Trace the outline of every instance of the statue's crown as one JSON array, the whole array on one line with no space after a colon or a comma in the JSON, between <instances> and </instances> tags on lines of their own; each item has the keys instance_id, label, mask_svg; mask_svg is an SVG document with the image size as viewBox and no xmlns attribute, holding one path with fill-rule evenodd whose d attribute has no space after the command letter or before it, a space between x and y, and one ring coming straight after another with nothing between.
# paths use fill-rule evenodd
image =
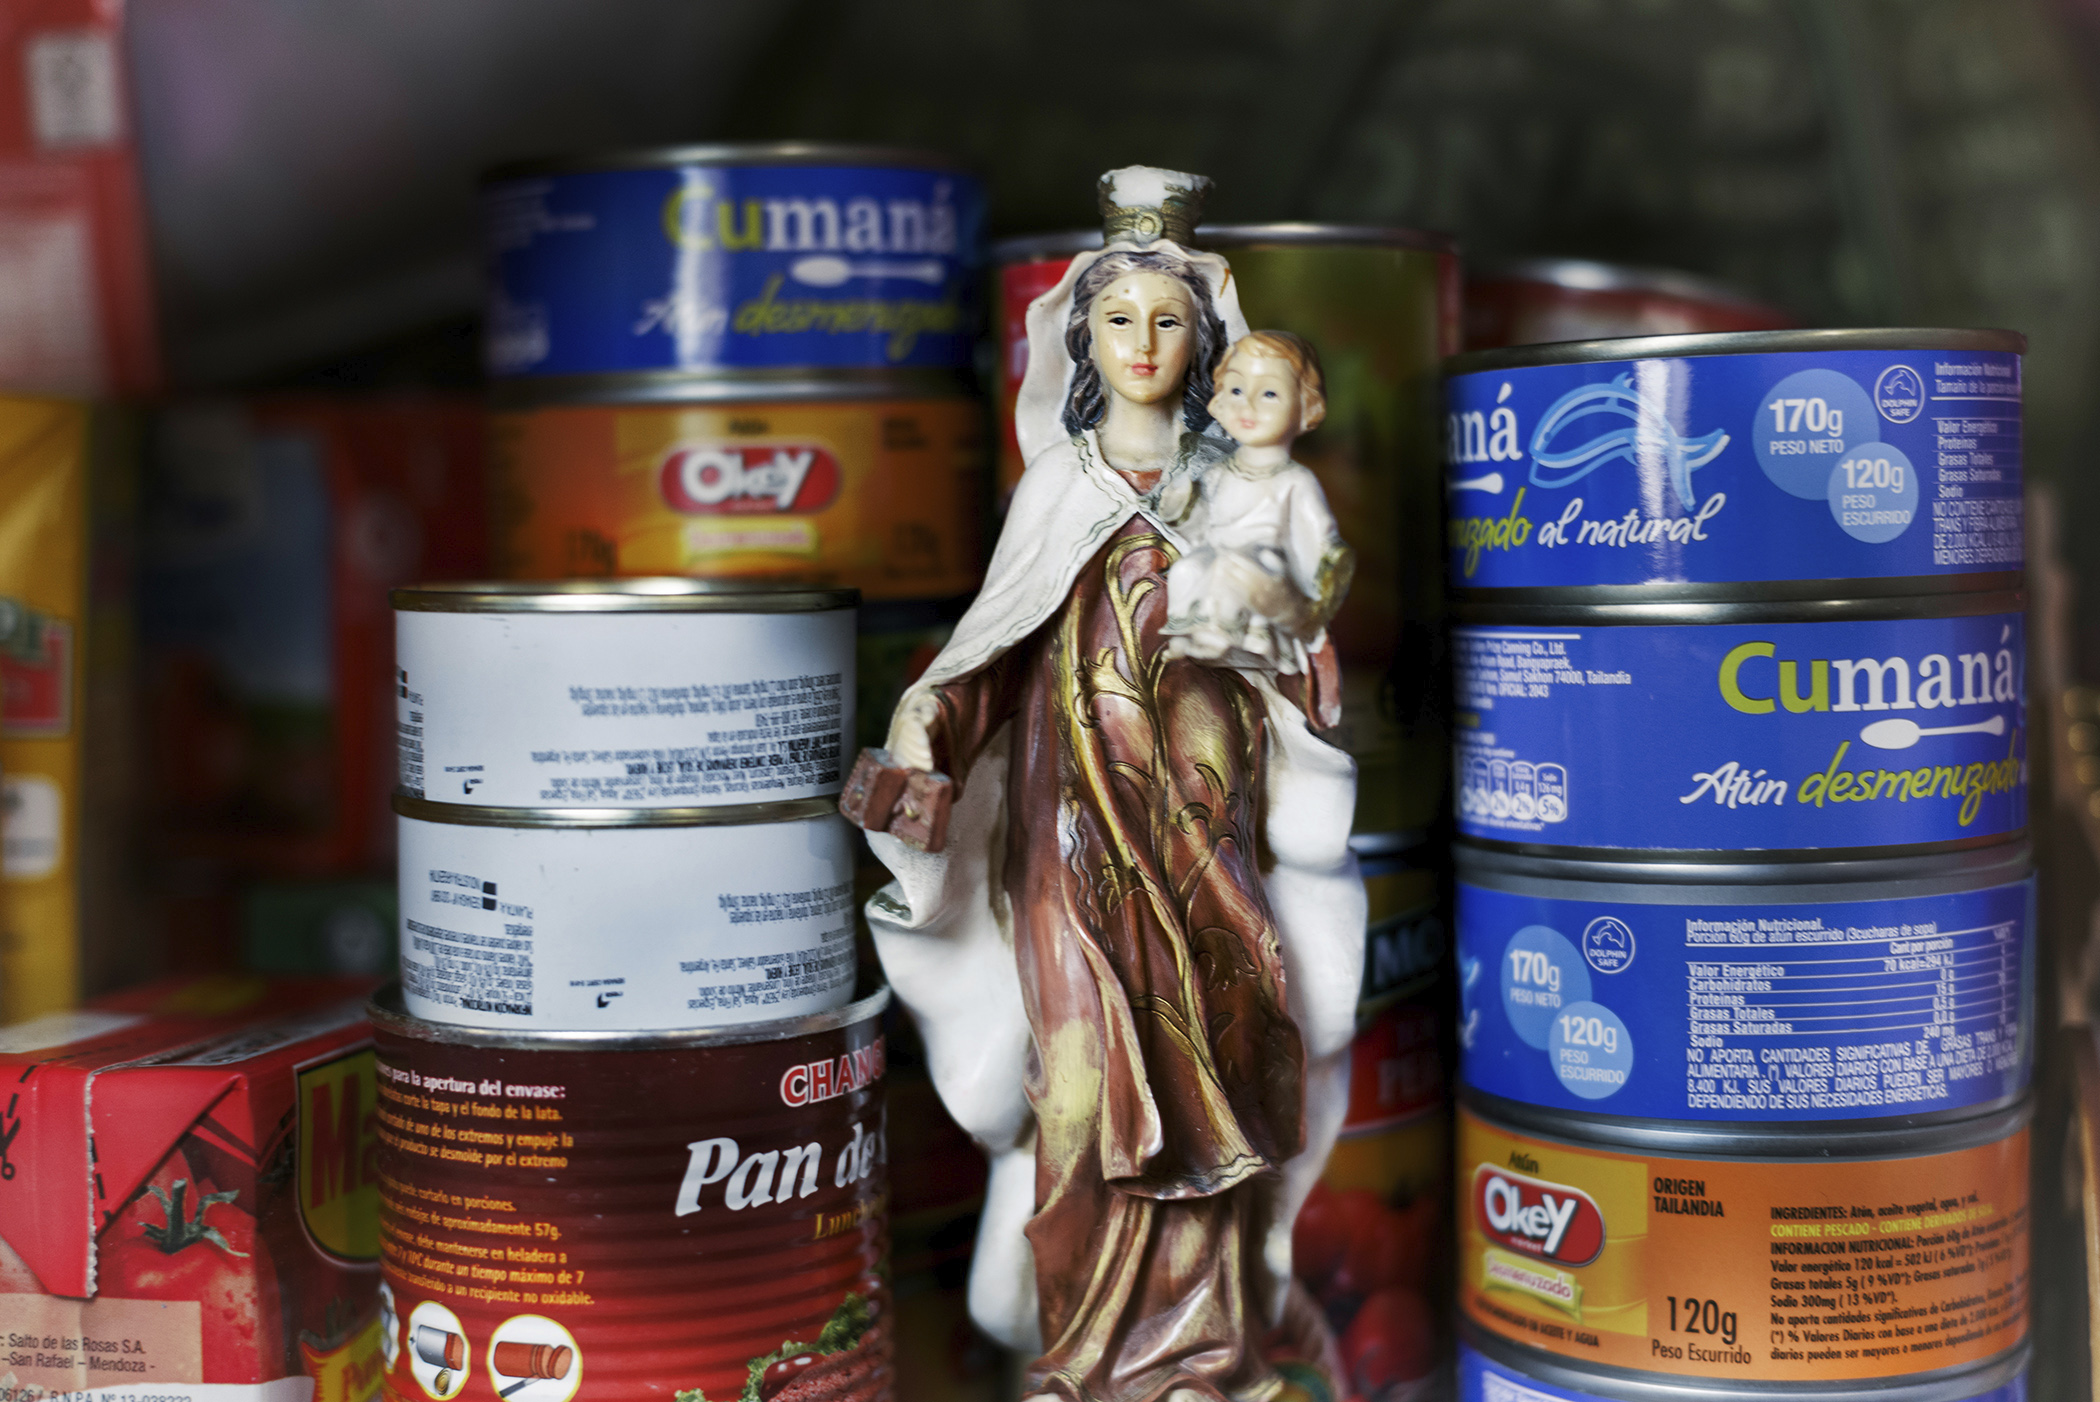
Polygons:
<instances>
[{"instance_id":1,"label":"statue's crown","mask_svg":"<svg viewBox=\"0 0 2100 1402\"><path fill-rule=\"evenodd\" d=\"M1188 244L1202 212L1203 199L1213 183L1205 176L1144 166L1129 166L1101 175L1098 186L1099 203L1104 220L1105 242L1129 241L1144 246L1162 239Z\"/></svg>"}]
</instances>

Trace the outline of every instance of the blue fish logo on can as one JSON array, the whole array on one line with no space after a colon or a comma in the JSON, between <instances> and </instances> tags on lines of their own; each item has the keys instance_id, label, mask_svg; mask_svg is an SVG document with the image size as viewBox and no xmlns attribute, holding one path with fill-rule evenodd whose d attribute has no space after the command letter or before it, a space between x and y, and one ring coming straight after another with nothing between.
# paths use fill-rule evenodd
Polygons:
<instances>
[{"instance_id":1,"label":"blue fish logo on can","mask_svg":"<svg viewBox=\"0 0 2100 1402\"><path fill-rule=\"evenodd\" d=\"M661 373L718 374L793 371L961 370L970 364L978 282L983 263L984 195L979 181L935 158L817 147L675 149L632 165L515 167L492 175L483 196L489 290L484 361L495 378Z\"/></svg>"},{"instance_id":2,"label":"blue fish logo on can","mask_svg":"<svg viewBox=\"0 0 2100 1402\"><path fill-rule=\"evenodd\" d=\"M1619 623L1528 626L1464 625L1453 630L1458 829L1465 838L1570 852L1836 852L1982 845L2024 829L2027 791L2023 614L1994 609L2015 597L1974 595L1993 612L1954 616L1773 623Z\"/></svg>"},{"instance_id":3,"label":"blue fish logo on can","mask_svg":"<svg viewBox=\"0 0 2100 1402\"><path fill-rule=\"evenodd\" d=\"M1451 584L1459 590L1802 584L1916 578L1938 587L2001 587L2022 564L2022 337L2006 332L1764 333L1650 338L1483 352L1456 359L1447 381L1446 464Z\"/></svg>"}]
</instances>

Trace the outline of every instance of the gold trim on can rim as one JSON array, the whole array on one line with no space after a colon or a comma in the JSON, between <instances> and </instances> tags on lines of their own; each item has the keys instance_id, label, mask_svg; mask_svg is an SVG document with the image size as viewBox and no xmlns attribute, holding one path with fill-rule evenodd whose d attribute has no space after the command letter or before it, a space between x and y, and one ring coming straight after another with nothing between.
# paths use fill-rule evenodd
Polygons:
<instances>
[{"instance_id":1,"label":"gold trim on can rim","mask_svg":"<svg viewBox=\"0 0 2100 1402\"><path fill-rule=\"evenodd\" d=\"M706 807L498 807L437 802L396 791L391 800L396 815L420 821L461 826L544 829L608 829L670 827L738 827L803 821L828 815L838 817L838 798L833 796Z\"/></svg>"},{"instance_id":2,"label":"gold trim on can rim","mask_svg":"<svg viewBox=\"0 0 2100 1402\"><path fill-rule=\"evenodd\" d=\"M1191 247L1224 251L1261 245L1336 246L1400 249L1456 255L1460 249L1456 239L1446 234L1397 226L1302 222L1277 222L1253 224L1199 224L1190 236ZM1100 229L1074 229L997 240L990 246L991 263L996 267L1070 256L1102 248L1103 237Z\"/></svg>"},{"instance_id":3,"label":"gold trim on can rim","mask_svg":"<svg viewBox=\"0 0 2100 1402\"><path fill-rule=\"evenodd\" d=\"M488 613L602 613L625 612L742 613L750 614L822 612L858 607L860 590L786 580L706 579L676 575L612 579L602 578L523 581L474 581L412 585L391 590L388 598L397 612Z\"/></svg>"},{"instance_id":4,"label":"gold trim on can rim","mask_svg":"<svg viewBox=\"0 0 2100 1402\"><path fill-rule=\"evenodd\" d=\"M975 177L978 172L958 158L930 150L878 145L789 140L785 141L699 143L623 149L600 153L583 153L506 162L487 168L480 179L483 185L537 176L596 171L665 169L693 166L862 166L888 168L920 168Z\"/></svg>"},{"instance_id":5,"label":"gold trim on can rim","mask_svg":"<svg viewBox=\"0 0 2100 1402\"><path fill-rule=\"evenodd\" d=\"M365 1008L375 1029L413 1040L443 1044L506 1049L573 1052L585 1051L680 1050L787 1040L853 1026L879 1015L890 1003L891 988L876 975L863 975L862 992L851 1002L828 1011L768 1021L699 1028L655 1031L531 1030L496 1029L430 1021L407 1013L399 981L390 982L369 998ZM878 980L869 988L868 979Z\"/></svg>"},{"instance_id":6,"label":"gold trim on can rim","mask_svg":"<svg viewBox=\"0 0 2100 1402\"><path fill-rule=\"evenodd\" d=\"M1819 353L1859 350L1930 351L1985 351L2025 355L2028 339L2019 331L1981 328L1906 328L1896 327L1690 333L1548 343L1465 352L1445 359L1443 373L1449 376L1546 365L1687 358L1713 355Z\"/></svg>"}]
</instances>

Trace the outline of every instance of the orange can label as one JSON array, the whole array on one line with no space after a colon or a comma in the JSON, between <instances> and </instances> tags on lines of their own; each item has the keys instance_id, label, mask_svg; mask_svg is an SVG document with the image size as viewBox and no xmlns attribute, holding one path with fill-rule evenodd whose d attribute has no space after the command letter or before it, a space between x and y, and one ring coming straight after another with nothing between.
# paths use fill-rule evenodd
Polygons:
<instances>
[{"instance_id":1,"label":"orange can label","mask_svg":"<svg viewBox=\"0 0 2100 1402\"><path fill-rule=\"evenodd\" d=\"M1568 1358L1682 1376L1776 1382L1891 1378L1982 1362L2016 1345L2027 1331L2028 1131L2023 1127L1993 1143L1901 1158L1800 1162L1636 1156L1543 1140L1504 1130L1462 1109L1459 1138L1462 1309L1479 1329Z\"/></svg>"},{"instance_id":2,"label":"orange can label","mask_svg":"<svg viewBox=\"0 0 2100 1402\"><path fill-rule=\"evenodd\" d=\"M984 474L982 410L966 398L721 405L570 405L497 413L491 424L496 568L511 578L661 574L737 578L793 578L859 587L869 599L937 597L969 592L980 582L980 518Z\"/></svg>"}]
</instances>

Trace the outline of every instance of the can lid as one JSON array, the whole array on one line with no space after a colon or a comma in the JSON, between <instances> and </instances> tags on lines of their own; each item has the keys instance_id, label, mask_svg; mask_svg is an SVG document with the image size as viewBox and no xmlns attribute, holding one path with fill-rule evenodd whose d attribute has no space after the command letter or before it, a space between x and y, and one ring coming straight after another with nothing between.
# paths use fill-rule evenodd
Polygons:
<instances>
[{"instance_id":1,"label":"can lid","mask_svg":"<svg viewBox=\"0 0 2100 1402\"><path fill-rule=\"evenodd\" d=\"M1747 585L1736 598L1664 598L1653 602L1553 600L1545 589L1526 592L1533 597L1509 601L1483 591L1470 592L1451 606L1452 627L1460 631L1498 628L1650 626L1878 621L1914 621L2020 613L2027 607L2022 588L1962 591L1947 589L1927 593L1839 595L1847 581L1807 581L1829 587L1821 597L1802 597L1798 588L1755 598ZM2021 573L2012 570L2006 578L2017 585Z\"/></svg>"},{"instance_id":2,"label":"can lid","mask_svg":"<svg viewBox=\"0 0 2100 1402\"><path fill-rule=\"evenodd\" d=\"M549 829L604 829L609 828L755 826L829 818L842 822L834 796L711 806L652 807L504 807L438 802L398 792L392 796L392 807L398 816L419 821L459 826Z\"/></svg>"},{"instance_id":3,"label":"can lid","mask_svg":"<svg viewBox=\"0 0 2100 1402\"><path fill-rule=\"evenodd\" d=\"M1981 351L2024 354L2028 345L2024 334L2012 330L1972 328L1833 328L1829 329L1694 333L1549 343L1466 352L1446 359L1443 373L1452 376L1496 370L1561 364L1681 358L1716 355L1873 350L1914 351Z\"/></svg>"},{"instance_id":4,"label":"can lid","mask_svg":"<svg viewBox=\"0 0 2100 1402\"><path fill-rule=\"evenodd\" d=\"M788 580L701 579L673 576L598 578L525 581L464 581L403 586L390 591L390 602L397 612L503 613L699 612L704 613L787 613L828 611L858 607L859 590Z\"/></svg>"},{"instance_id":5,"label":"can lid","mask_svg":"<svg viewBox=\"0 0 2100 1402\"><path fill-rule=\"evenodd\" d=\"M974 177L972 169L954 156L922 149L813 141L703 143L585 152L504 162L488 168L481 177L484 184L537 176L592 171L667 169L694 166L861 166L893 168L923 168Z\"/></svg>"},{"instance_id":6,"label":"can lid","mask_svg":"<svg viewBox=\"0 0 2100 1402\"><path fill-rule=\"evenodd\" d=\"M787 1040L858 1025L880 1016L891 1000L891 990L878 974L864 972L854 1000L836 1009L796 1017L713 1027L652 1031L551 1031L477 1027L431 1022L408 1013L398 980L379 989L365 1006L375 1028L396 1036L433 1043L474 1047L548 1051L614 1051L694 1049Z\"/></svg>"},{"instance_id":7,"label":"can lid","mask_svg":"<svg viewBox=\"0 0 2100 1402\"><path fill-rule=\"evenodd\" d=\"M1761 860L1756 852L1744 852L1711 862L1635 859L1631 854L1610 858L1575 858L1520 854L1459 841L1451 845L1453 867L1460 883L1527 894L1557 893L1564 884L1581 883L1568 898L1663 904L1779 904L1794 901L1856 900L1886 898L1848 889L1842 896L1827 889L1833 886L1856 888L1885 884L1894 888L1887 895L1932 895L2018 883L2033 874L2031 844L2018 837L2010 841L1919 856L1841 856L1805 861Z\"/></svg>"},{"instance_id":8,"label":"can lid","mask_svg":"<svg viewBox=\"0 0 2100 1402\"><path fill-rule=\"evenodd\" d=\"M1397 226L1338 224L1307 222L1275 222L1252 224L1199 224L1192 237L1193 247L1224 250L1262 245L1355 246L1394 248L1457 254L1458 242L1449 235ZM1098 228L1090 230L1068 230L997 240L991 246L992 261L996 264L1024 263L1100 249L1104 237Z\"/></svg>"},{"instance_id":9,"label":"can lid","mask_svg":"<svg viewBox=\"0 0 2100 1402\"><path fill-rule=\"evenodd\" d=\"M1512 282L1540 283L1575 291L1652 293L1697 301L1775 313L1780 310L1761 302L1743 290L1726 283L1682 270L1561 258L1518 258L1469 262L1465 272L1468 284Z\"/></svg>"}]
</instances>

